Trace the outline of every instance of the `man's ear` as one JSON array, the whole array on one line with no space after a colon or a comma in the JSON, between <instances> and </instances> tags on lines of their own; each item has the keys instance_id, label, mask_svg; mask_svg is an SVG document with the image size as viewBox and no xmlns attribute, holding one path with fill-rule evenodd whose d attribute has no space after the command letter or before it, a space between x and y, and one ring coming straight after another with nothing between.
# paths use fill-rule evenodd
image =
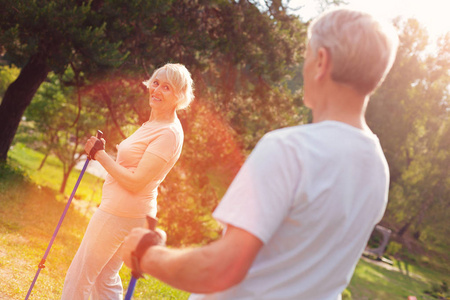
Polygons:
<instances>
[{"instance_id":1,"label":"man's ear","mask_svg":"<svg viewBox=\"0 0 450 300\"><path fill-rule=\"evenodd\" d=\"M330 66L330 61L331 61L329 52L324 48L320 47L317 52L316 61L316 72L315 79L321 79L328 73Z\"/></svg>"}]
</instances>

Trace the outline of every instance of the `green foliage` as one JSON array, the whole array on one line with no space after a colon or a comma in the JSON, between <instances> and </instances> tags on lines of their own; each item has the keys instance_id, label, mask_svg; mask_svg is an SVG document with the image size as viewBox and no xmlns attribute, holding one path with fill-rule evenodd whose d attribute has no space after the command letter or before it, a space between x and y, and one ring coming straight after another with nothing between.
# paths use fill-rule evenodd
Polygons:
<instances>
[{"instance_id":1,"label":"green foliage","mask_svg":"<svg viewBox=\"0 0 450 300\"><path fill-rule=\"evenodd\" d=\"M399 243L394 241L390 241L386 249L386 255L389 255L394 256L398 254L402 248L402 244Z\"/></svg>"},{"instance_id":2,"label":"green foliage","mask_svg":"<svg viewBox=\"0 0 450 300\"><path fill-rule=\"evenodd\" d=\"M60 74L64 73L69 64L78 76L82 71L88 73L96 72L121 65L128 55L126 51L119 50L122 41L117 41L113 37L123 29L116 27L108 28L105 18L109 15L100 12L104 9L120 10L121 6L117 1L108 1L106 6L101 2L83 1L68 0L62 1L17 1L5 0L2 4L2 17L0 21L0 40L2 60L21 67L21 72L15 81L9 85L0 105L0 160L5 161L10 147L24 111L31 101L38 88L45 79L50 71ZM125 19L128 15L122 11L122 15Z\"/></svg>"},{"instance_id":3,"label":"green foliage","mask_svg":"<svg viewBox=\"0 0 450 300\"><path fill-rule=\"evenodd\" d=\"M432 283L431 287L430 288L425 290L424 293L429 295L437 299L449 299L450 297L448 285L446 281L442 281L440 284L436 283Z\"/></svg>"},{"instance_id":4,"label":"green foliage","mask_svg":"<svg viewBox=\"0 0 450 300\"><path fill-rule=\"evenodd\" d=\"M437 45L438 55L431 55L424 51L428 44L426 32L415 19L404 21L397 21L397 25L400 29L400 46L395 63L385 82L373 96L368 108L367 116L369 125L379 137L389 164L391 176L389 201L384 221L396 232L399 243L404 236L412 234L415 239L422 242L426 249L428 245L438 243L442 245L441 250L450 246L450 231L448 198L450 198L450 179L448 167L450 163L450 155L448 150L450 145L449 90L450 80L449 63L450 33L443 37Z\"/></svg>"},{"instance_id":5,"label":"green foliage","mask_svg":"<svg viewBox=\"0 0 450 300\"><path fill-rule=\"evenodd\" d=\"M84 158L84 142L90 136L95 134L95 130L103 121L100 107L91 105L90 103L83 103L84 98L75 99L78 95L73 87L64 86L64 82L70 82L74 76L73 70L69 68L62 76L50 74L48 80L40 86L33 101L28 107L25 113L26 122L22 122L15 140L17 142L25 142L30 145L35 149L45 153L41 167L50 153L55 154L61 162L63 167L62 181L60 189L62 193L65 189L66 181L72 169L80 160Z\"/></svg>"},{"instance_id":6,"label":"green foliage","mask_svg":"<svg viewBox=\"0 0 450 300\"><path fill-rule=\"evenodd\" d=\"M17 77L19 75L20 69L13 65L11 66L1 66L0 64L0 99L1 97L2 98L7 88ZM1 103L1 99L0 100L0 105Z\"/></svg>"},{"instance_id":7,"label":"green foliage","mask_svg":"<svg viewBox=\"0 0 450 300\"><path fill-rule=\"evenodd\" d=\"M350 291L351 290L346 289L342 292L341 297L342 295L342 300L352 300L352 295Z\"/></svg>"},{"instance_id":8,"label":"green foliage","mask_svg":"<svg viewBox=\"0 0 450 300\"><path fill-rule=\"evenodd\" d=\"M69 63L83 64L84 68L102 66L115 65L127 56L117 51L120 43L109 39L106 30L106 26L101 13L96 12L92 6L92 2L82 1L15 1L7 0L2 4L4 11L0 24L2 31L0 42L6 52L5 58L21 67L25 65L30 57L38 53L43 53L52 69L58 73L62 73Z\"/></svg>"},{"instance_id":9,"label":"green foliage","mask_svg":"<svg viewBox=\"0 0 450 300\"><path fill-rule=\"evenodd\" d=\"M20 166L16 163L9 163L11 164L0 163L0 194L5 195L8 189L9 189L13 186L24 184L26 184L29 180L26 174Z\"/></svg>"},{"instance_id":10,"label":"green foliage","mask_svg":"<svg viewBox=\"0 0 450 300\"><path fill-rule=\"evenodd\" d=\"M24 172L29 180L39 186L54 190L59 190L62 180L61 172L62 166L61 162L53 155L49 156L44 167L38 170L40 163L44 157L44 154L26 147L18 142L9 153L9 157L8 164L20 166L19 171ZM78 188L74 198L76 200L80 199L89 202L88 206L94 207L100 203L103 180L86 172L83 176L83 179ZM70 194L80 174L80 170L75 170L70 175L68 179L66 189L63 195L58 195L58 199L63 199ZM8 175L9 181L5 181L9 184L16 182L21 183L12 176Z\"/></svg>"},{"instance_id":11,"label":"green foliage","mask_svg":"<svg viewBox=\"0 0 450 300\"><path fill-rule=\"evenodd\" d=\"M374 230L371 235L368 242L368 246L371 248L375 248L379 247L382 241L383 235L382 233L377 230Z\"/></svg>"}]
</instances>

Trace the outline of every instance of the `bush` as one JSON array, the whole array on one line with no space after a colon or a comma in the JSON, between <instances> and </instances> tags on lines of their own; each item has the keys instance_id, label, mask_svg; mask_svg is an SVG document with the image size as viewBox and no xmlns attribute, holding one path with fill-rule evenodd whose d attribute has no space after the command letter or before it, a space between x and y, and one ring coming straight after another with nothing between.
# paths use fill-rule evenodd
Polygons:
<instances>
[{"instance_id":1,"label":"bush","mask_svg":"<svg viewBox=\"0 0 450 300\"><path fill-rule=\"evenodd\" d=\"M341 297L342 295L342 300L352 300L352 296L350 291L347 289L346 289L342 292Z\"/></svg>"},{"instance_id":2,"label":"bush","mask_svg":"<svg viewBox=\"0 0 450 300\"><path fill-rule=\"evenodd\" d=\"M388 245L385 252L388 255L395 256L402 248L402 244L401 244L394 241L390 241Z\"/></svg>"},{"instance_id":3,"label":"bush","mask_svg":"<svg viewBox=\"0 0 450 300\"><path fill-rule=\"evenodd\" d=\"M368 242L368 246L371 248L378 248L381 244L383 237L382 232L381 234L378 230L374 230L371 235Z\"/></svg>"},{"instance_id":4,"label":"bush","mask_svg":"<svg viewBox=\"0 0 450 300\"><path fill-rule=\"evenodd\" d=\"M448 293L448 284L444 281L442 281L441 284L434 283L432 284L430 289L425 290L424 293L429 295L435 298L440 299L448 299L449 294Z\"/></svg>"},{"instance_id":5,"label":"bush","mask_svg":"<svg viewBox=\"0 0 450 300\"><path fill-rule=\"evenodd\" d=\"M4 192L6 188L16 184L21 183L29 182L29 179L27 175L24 170L17 166L16 166L14 162L13 162L9 164L5 163L0 163L0 193Z\"/></svg>"}]
</instances>

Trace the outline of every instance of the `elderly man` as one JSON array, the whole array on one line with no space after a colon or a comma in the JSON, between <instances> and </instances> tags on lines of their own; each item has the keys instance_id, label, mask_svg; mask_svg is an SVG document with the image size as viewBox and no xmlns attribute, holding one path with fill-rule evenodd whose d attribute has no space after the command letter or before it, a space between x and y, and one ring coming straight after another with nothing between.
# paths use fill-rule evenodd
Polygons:
<instances>
[{"instance_id":1,"label":"elderly man","mask_svg":"<svg viewBox=\"0 0 450 300\"><path fill-rule=\"evenodd\" d=\"M191 299L268 299L337 300L348 284L373 229L383 216L387 202L389 170L378 139L371 131L365 121L365 111L371 94L383 81L394 61L399 40L391 26L384 25L367 13L346 9L339 9L324 13L310 24L303 72L304 80L304 102L313 112L313 123L272 131L261 139L235 178L213 216L226 227L222 238L206 246L186 249L172 249L156 245L148 236L156 233L143 229L135 229L125 241L123 248L124 259L126 264L151 275L177 288L191 292ZM130 259L133 252L135 264Z\"/></svg>"}]
</instances>

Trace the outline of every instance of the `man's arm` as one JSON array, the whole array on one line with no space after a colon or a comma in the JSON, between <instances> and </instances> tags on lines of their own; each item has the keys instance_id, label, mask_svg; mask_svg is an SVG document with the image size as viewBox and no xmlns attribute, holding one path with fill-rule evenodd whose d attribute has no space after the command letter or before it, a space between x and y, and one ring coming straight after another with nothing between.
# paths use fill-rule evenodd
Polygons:
<instances>
[{"instance_id":1,"label":"man's arm","mask_svg":"<svg viewBox=\"0 0 450 300\"><path fill-rule=\"evenodd\" d=\"M146 273L178 289L196 293L212 293L227 289L241 282L245 277L257 254L263 245L262 241L248 232L236 227L228 226L226 233L222 238L208 245L199 248L173 249L157 246L150 247L141 259L141 269ZM126 265L131 266L130 254L135 248L140 239L147 231L143 229L134 229L126 239L123 246L123 257Z\"/></svg>"}]
</instances>

